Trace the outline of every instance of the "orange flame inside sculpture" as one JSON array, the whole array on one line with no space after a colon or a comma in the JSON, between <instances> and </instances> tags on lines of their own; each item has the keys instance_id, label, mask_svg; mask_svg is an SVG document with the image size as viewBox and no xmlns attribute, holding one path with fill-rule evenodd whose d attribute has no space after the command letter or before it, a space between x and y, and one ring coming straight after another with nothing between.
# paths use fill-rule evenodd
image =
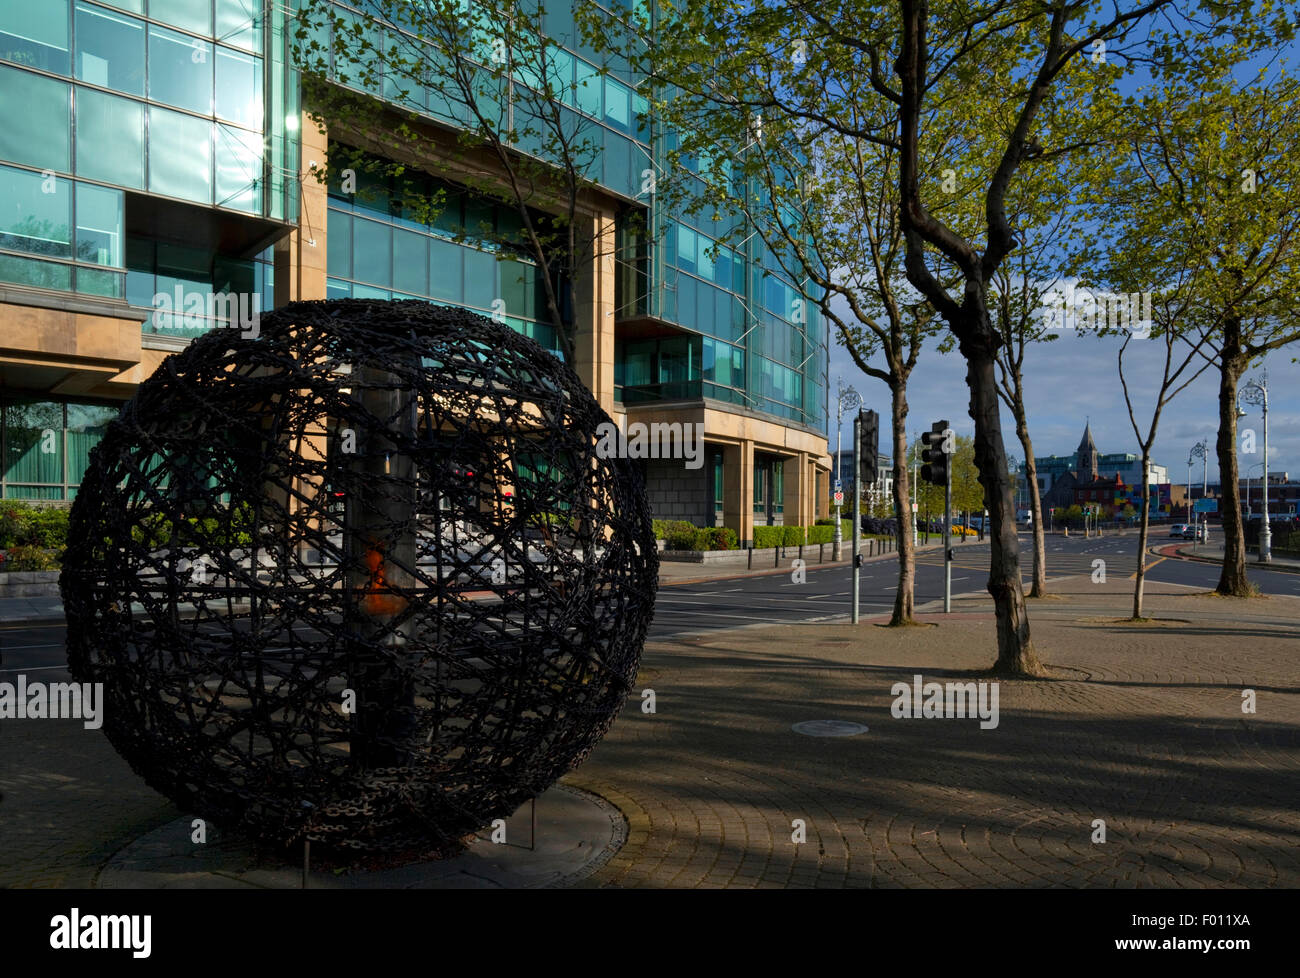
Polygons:
<instances>
[{"instance_id":1,"label":"orange flame inside sculpture","mask_svg":"<svg viewBox=\"0 0 1300 978\"><path fill-rule=\"evenodd\" d=\"M395 615L404 609L408 603L407 599L393 593L385 578L384 562L382 548L373 545L365 554L365 563L370 575L370 582L361 601L361 609L367 614L373 616L390 616Z\"/></svg>"}]
</instances>

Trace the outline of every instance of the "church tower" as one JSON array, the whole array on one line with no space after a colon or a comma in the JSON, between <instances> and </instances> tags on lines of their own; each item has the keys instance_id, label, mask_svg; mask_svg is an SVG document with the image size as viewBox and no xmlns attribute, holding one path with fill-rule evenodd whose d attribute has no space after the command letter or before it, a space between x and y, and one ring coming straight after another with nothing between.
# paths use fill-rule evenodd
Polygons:
<instances>
[{"instance_id":1,"label":"church tower","mask_svg":"<svg viewBox=\"0 0 1300 978\"><path fill-rule=\"evenodd\" d=\"M1098 452L1090 428L1090 422L1086 424L1084 433L1076 453L1076 469L1080 483L1096 481L1099 477L1098 464Z\"/></svg>"}]
</instances>

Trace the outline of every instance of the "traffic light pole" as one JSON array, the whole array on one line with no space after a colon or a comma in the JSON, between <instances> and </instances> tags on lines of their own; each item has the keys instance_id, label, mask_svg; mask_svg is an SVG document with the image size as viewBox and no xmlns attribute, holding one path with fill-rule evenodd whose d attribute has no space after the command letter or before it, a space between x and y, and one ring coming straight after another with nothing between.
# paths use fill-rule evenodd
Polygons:
<instances>
[{"instance_id":1,"label":"traffic light pole","mask_svg":"<svg viewBox=\"0 0 1300 978\"><path fill-rule=\"evenodd\" d=\"M944 561L945 571L944 612L951 613L951 589L953 552L951 545L952 516L951 511L951 458L946 468L945 491Z\"/></svg>"},{"instance_id":2,"label":"traffic light pole","mask_svg":"<svg viewBox=\"0 0 1300 978\"><path fill-rule=\"evenodd\" d=\"M860 434L861 420L859 416L854 417L853 456L853 469L855 476L852 510L852 592L851 623L856 625L859 621L860 571L861 558L860 549L861 524L860 515L861 480L859 476L861 471L860 462Z\"/></svg>"}]
</instances>

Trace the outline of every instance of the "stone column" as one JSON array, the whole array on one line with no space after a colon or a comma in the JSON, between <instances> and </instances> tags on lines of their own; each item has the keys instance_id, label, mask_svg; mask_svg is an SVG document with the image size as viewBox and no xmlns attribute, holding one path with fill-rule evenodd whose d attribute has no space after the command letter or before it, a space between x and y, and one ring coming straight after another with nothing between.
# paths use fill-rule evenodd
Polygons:
<instances>
[{"instance_id":1,"label":"stone column","mask_svg":"<svg viewBox=\"0 0 1300 978\"><path fill-rule=\"evenodd\" d=\"M810 477L807 453L801 452L783 460L784 499L782 500L785 525L809 526L813 521L811 517L811 501L808 483Z\"/></svg>"},{"instance_id":2,"label":"stone column","mask_svg":"<svg viewBox=\"0 0 1300 978\"><path fill-rule=\"evenodd\" d=\"M314 161L322 170L327 162L327 136L319 132L316 124L304 112L300 122L302 190L298 228L274 245L274 298L276 308L292 301L326 298L328 188L311 173L311 165Z\"/></svg>"},{"instance_id":3,"label":"stone column","mask_svg":"<svg viewBox=\"0 0 1300 978\"><path fill-rule=\"evenodd\" d=\"M616 265L615 260L615 223L613 211L602 209L587 221L578 221L578 233L592 241L592 251L586 267L579 272L577 302L574 322L576 361L572 366L603 409L612 416L614 412L614 338Z\"/></svg>"},{"instance_id":4,"label":"stone column","mask_svg":"<svg viewBox=\"0 0 1300 978\"><path fill-rule=\"evenodd\" d=\"M754 444L752 440L743 440L738 444L726 446L724 450L724 525L735 529L742 547L751 546L753 539L753 500Z\"/></svg>"}]
</instances>

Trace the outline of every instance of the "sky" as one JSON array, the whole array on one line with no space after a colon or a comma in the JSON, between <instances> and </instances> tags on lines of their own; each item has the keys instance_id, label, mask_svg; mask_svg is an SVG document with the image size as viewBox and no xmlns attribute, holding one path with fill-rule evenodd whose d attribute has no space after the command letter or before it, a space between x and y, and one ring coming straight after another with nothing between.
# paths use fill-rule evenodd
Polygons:
<instances>
[{"instance_id":1,"label":"sky","mask_svg":"<svg viewBox=\"0 0 1300 978\"><path fill-rule=\"evenodd\" d=\"M1073 454L1089 421L1100 454L1141 451L1128 418L1117 368L1118 340L1064 330L1056 341L1034 345L1026 351L1024 372L1028 421L1035 457ZM1200 439L1206 439L1210 448L1208 479L1212 484L1219 479L1214 449L1218 426L1218 376L1212 366L1164 408L1151 459L1168 467L1172 482L1186 483L1188 450ZM911 440L945 417L958 435L973 435L964 360L958 352L943 354L932 348L922 354L910 381L908 429ZM1291 361L1300 354L1299 346L1277 352L1268 357L1270 472L1289 471L1293 479L1300 479L1300 365ZM889 388L859 371L844 348L833 341L829 366L831 451L835 443L835 402L837 377L863 395L864 406L880 413L882 452L888 442ZM1146 433L1163 364L1163 343L1135 338L1125 356L1125 371L1139 424ZM1257 456L1239 456L1240 477L1245 478L1247 467L1263 461L1263 432L1260 408L1244 404L1247 416L1239 420L1239 440L1245 428L1255 428ZM1003 434L1008 454L1020 462L1024 457L1009 411L1002 409ZM851 416L846 413L843 445L851 445ZM1203 464L1197 458L1192 481L1201 482ZM1245 380L1259 375L1259 369L1247 372Z\"/></svg>"}]
</instances>

